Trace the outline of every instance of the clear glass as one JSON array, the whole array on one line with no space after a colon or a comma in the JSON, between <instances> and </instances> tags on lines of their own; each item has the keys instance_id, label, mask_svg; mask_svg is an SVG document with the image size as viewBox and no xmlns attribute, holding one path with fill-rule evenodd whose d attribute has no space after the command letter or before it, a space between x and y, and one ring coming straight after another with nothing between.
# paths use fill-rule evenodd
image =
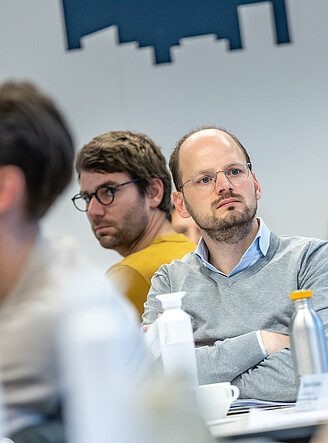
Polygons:
<instances>
[{"instance_id":1,"label":"clear glass","mask_svg":"<svg viewBox=\"0 0 328 443\"><path fill-rule=\"evenodd\" d=\"M222 172L231 184L237 186L244 182L248 178L249 174L250 163L236 162L228 164L223 170L213 171L215 170L206 170L200 171L194 174L191 179L187 180L181 187L180 190L184 186L191 181L196 189L200 192L209 192L214 190L216 183L218 174Z\"/></svg>"}]
</instances>

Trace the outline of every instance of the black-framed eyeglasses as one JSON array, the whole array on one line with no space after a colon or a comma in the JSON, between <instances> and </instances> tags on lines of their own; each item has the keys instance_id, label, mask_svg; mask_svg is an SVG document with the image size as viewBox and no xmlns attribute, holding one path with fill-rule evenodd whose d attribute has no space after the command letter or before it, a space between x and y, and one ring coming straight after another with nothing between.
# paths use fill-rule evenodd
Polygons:
<instances>
[{"instance_id":1,"label":"black-framed eyeglasses","mask_svg":"<svg viewBox=\"0 0 328 443\"><path fill-rule=\"evenodd\" d=\"M127 182L112 186L100 186L95 192L90 194L85 192L77 194L71 199L76 209L82 212L87 212L93 195L101 205L109 206L113 201L118 188L129 184L138 181L138 179L134 179Z\"/></svg>"},{"instance_id":2,"label":"black-framed eyeglasses","mask_svg":"<svg viewBox=\"0 0 328 443\"><path fill-rule=\"evenodd\" d=\"M217 181L217 177L220 172L224 173L228 181L233 185L237 186L241 184L248 178L250 169L250 163L236 162L228 164L223 170L213 171L215 170L204 170L196 173L188 180L180 186L178 190L181 191L184 186L189 182L192 182L197 191L202 192L209 192L214 190Z\"/></svg>"}]
</instances>

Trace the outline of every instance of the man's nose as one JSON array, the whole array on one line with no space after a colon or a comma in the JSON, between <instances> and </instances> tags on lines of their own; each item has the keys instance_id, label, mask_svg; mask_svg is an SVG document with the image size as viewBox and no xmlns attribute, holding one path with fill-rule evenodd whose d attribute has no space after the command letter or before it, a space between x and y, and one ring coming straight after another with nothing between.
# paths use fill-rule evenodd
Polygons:
<instances>
[{"instance_id":1,"label":"man's nose","mask_svg":"<svg viewBox=\"0 0 328 443\"><path fill-rule=\"evenodd\" d=\"M231 190L233 186L232 184L226 175L226 174L223 170L217 172L216 175L215 191L219 194L227 190Z\"/></svg>"},{"instance_id":2,"label":"man's nose","mask_svg":"<svg viewBox=\"0 0 328 443\"><path fill-rule=\"evenodd\" d=\"M105 211L105 206L99 202L95 196L93 195L89 203L87 211L88 216L103 215Z\"/></svg>"}]
</instances>

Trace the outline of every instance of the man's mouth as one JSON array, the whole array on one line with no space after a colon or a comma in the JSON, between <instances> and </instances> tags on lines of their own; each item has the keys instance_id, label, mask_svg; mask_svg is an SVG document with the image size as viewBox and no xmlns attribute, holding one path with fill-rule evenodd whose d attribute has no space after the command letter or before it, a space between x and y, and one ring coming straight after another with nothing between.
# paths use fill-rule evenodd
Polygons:
<instances>
[{"instance_id":1,"label":"man's mouth","mask_svg":"<svg viewBox=\"0 0 328 443\"><path fill-rule=\"evenodd\" d=\"M113 225L102 225L98 226L94 226L94 232L96 233L104 231L109 229L113 227Z\"/></svg>"},{"instance_id":2,"label":"man's mouth","mask_svg":"<svg viewBox=\"0 0 328 443\"><path fill-rule=\"evenodd\" d=\"M233 205L236 203L240 203L241 202L237 199L235 198L231 198L229 199L225 199L221 201L217 207L217 209L222 208L220 207L225 207Z\"/></svg>"}]
</instances>

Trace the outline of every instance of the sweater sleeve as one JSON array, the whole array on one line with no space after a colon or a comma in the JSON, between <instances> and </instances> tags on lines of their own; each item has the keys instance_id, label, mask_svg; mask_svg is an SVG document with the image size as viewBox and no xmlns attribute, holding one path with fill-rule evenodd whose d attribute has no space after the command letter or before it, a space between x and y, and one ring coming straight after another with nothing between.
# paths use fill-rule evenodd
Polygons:
<instances>
[{"instance_id":1,"label":"sweater sleeve","mask_svg":"<svg viewBox=\"0 0 328 443\"><path fill-rule=\"evenodd\" d=\"M298 276L298 285L299 289L312 290L312 303L313 307L320 317L325 330L326 339L328 340L328 242L322 242L318 247L311 249L302 262Z\"/></svg>"},{"instance_id":2,"label":"sweater sleeve","mask_svg":"<svg viewBox=\"0 0 328 443\"><path fill-rule=\"evenodd\" d=\"M214 346L201 346L196 349L196 354L199 384L206 384L231 381L236 377L253 367L263 360L263 353L258 342L256 331L254 331L232 338L226 339L222 341L216 341Z\"/></svg>"},{"instance_id":3,"label":"sweater sleeve","mask_svg":"<svg viewBox=\"0 0 328 443\"><path fill-rule=\"evenodd\" d=\"M241 374L230 382L240 388L240 398L253 398L271 401L296 401L297 391L290 348L289 346L280 351L278 351L270 355L256 366Z\"/></svg>"},{"instance_id":4,"label":"sweater sleeve","mask_svg":"<svg viewBox=\"0 0 328 443\"><path fill-rule=\"evenodd\" d=\"M172 290L169 283L168 276L162 273L156 272L151 281L151 285L144 308L144 312L142 316L142 325L148 325L153 323L156 319L158 314L162 313L163 311L160 301L156 297L156 295L168 293L172 293Z\"/></svg>"}]
</instances>

